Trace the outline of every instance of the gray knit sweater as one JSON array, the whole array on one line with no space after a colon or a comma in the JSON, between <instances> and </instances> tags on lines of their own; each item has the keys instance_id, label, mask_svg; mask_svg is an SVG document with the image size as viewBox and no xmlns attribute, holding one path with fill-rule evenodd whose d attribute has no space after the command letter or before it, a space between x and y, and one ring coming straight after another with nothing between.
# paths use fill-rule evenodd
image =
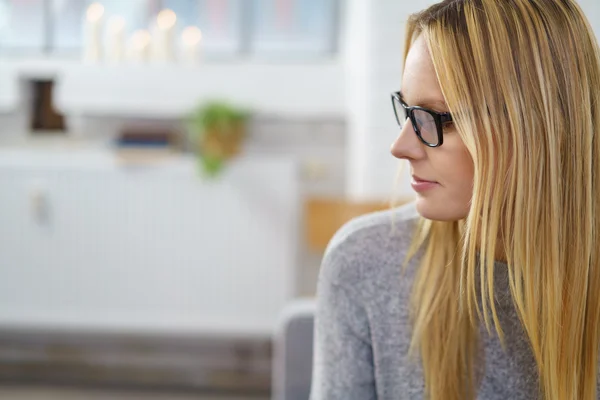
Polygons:
<instances>
[{"instance_id":1,"label":"gray knit sweater","mask_svg":"<svg viewBox=\"0 0 600 400\"><path fill-rule=\"evenodd\" d=\"M409 302L412 280L418 260L413 258L405 274L401 273L402 264L411 239L413 228L418 216L413 203L403 207L358 218L347 224L333 238L324 257L318 285L313 378L311 400L378 400L421 399L425 396L421 366L407 358L411 334L409 315ZM506 264L497 264L496 269L496 302L501 324L506 337L506 349L503 350L495 333L490 336L482 326L483 379L478 391L478 399L496 400L534 399L538 397L538 380L535 363L526 338L510 299L506 275Z\"/></svg>"}]
</instances>

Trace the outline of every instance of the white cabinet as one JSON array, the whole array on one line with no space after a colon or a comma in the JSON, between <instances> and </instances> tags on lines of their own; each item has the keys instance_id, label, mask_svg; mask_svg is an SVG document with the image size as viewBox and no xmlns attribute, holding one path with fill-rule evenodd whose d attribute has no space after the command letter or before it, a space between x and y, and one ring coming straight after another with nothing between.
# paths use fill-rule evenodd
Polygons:
<instances>
[{"instance_id":1,"label":"white cabinet","mask_svg":"<svg viewBox=\"0 0 600 400\"><path fill-rule=\"evenodd\" d=\"M219 181L204 182L197 176L194 160L182 158L155 166L133 167L120 166L109 152L54 152L2 150L0 154L0 324L6 326L49 327L123 331L214 332L237 334L270 334L283 305L293 297L298 237L299 199L296 162L285 158L243 158L235 162Z\"/></svg>"}]
</instances>

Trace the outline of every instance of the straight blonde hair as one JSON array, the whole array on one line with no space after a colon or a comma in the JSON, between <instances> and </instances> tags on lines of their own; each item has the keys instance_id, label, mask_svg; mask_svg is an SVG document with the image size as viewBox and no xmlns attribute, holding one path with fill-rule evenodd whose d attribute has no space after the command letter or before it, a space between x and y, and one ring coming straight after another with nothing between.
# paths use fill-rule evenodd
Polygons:
<instances>
[{"instance_id":1,"label":"straight blonde hair","mask_svg":"<svg viewBox=\"0 0 600 400\"><path fill-rule=\"evenodd\" d=\"M504 255L512 298L537 364L541 397L549 400L596 399L597 370L600 335L600 101L600 52L592 28L578 5L573 0L447 0L409 18L404 58L415 39L422 34L426 40L443 93L457 129L474 162L473 192L469 214L462 222L420 221L408 259L422 249L423 257L415 279L412 296L413 337L411 349L420 354L428 399L476 399L482 365L477 365L480 323L504 338L494 302L494 273L496 253Z\"/></svg>"}]
</instances>

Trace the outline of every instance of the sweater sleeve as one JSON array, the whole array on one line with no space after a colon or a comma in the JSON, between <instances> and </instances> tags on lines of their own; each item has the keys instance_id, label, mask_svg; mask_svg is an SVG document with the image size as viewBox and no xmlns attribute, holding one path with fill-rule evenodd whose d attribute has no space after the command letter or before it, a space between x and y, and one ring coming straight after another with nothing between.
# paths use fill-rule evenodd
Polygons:
<instances>
[{"instance_id":1,"label":"sweater sleeve","mask_svg":"<svg viewBox=\"0 0 600 400\"><path fill-rule=\"evenodd\" d=\"M315 326L314 357L311 400L368 400L377 398L375 385L373 357L367 313L351 284L353 280L353 266L347 264L352 258L340 253L340 248L332 250L325 258L320 273L317 294L317 306Z\"/></svg>"}]
</instances>

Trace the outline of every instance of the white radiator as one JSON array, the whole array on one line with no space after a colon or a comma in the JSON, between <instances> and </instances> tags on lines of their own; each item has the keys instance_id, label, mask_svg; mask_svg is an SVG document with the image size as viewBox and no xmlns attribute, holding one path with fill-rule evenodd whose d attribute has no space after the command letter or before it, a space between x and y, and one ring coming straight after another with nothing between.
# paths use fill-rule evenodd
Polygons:
<instances>
[{"instance_id":1,"label":"white radiator","mask_svg":"<svg viewBox=\"0 0 600 400\"><path fill-rule=\"evenodd\" d=\"M9 150L0 150L0 326L163 333L192 332L241 335L272 334L280 311L294 295L300 208L297 167L293 159L282 157L244 157L234 162L220 179L206 182L199 178L194 159L181 157L152 166L121 166L109 151L87 151Z\"/></svg>"}]
</instances>

